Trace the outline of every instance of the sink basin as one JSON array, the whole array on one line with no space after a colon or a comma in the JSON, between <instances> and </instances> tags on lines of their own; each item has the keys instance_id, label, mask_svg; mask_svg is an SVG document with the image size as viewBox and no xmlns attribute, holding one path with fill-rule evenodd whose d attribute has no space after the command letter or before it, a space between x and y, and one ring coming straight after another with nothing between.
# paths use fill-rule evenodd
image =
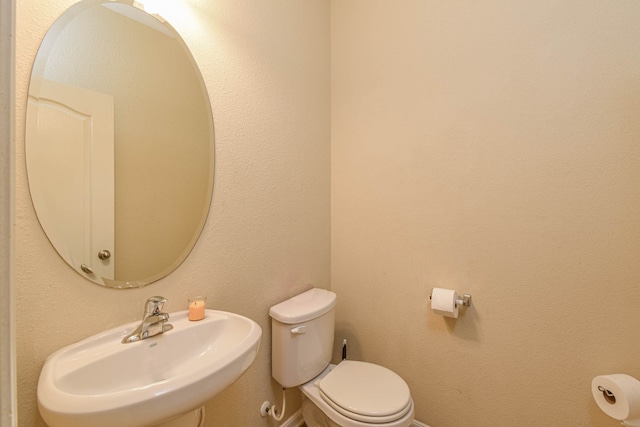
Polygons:
<instances>
[{"instance_id":1,"label":"sink basin","mask_svg":"<svg viewBox=\"0 0 640 427\"><path fill-rule=\"evenodd\" d=\"M60 350L48 357L40 374L37 393L40 413L49 427L138 427L151 426L196 409L238 379L253 362L258 351L262 332L259 325L246 317L222 311L207 310L204 320L194 322L187 320L187 311L172 313L168 322L175 328L162 334L137 342L121 344L122 338L132 332L140 322L134 322L88 338Z\"/></svg>"}]
</instances>

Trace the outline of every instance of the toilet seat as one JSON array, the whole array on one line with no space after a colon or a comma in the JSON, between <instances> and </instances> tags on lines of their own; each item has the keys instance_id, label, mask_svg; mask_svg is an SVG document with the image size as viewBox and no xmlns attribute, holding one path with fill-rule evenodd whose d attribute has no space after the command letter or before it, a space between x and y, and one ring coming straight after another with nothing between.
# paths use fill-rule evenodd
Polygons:
<instances>
[{"instance_id":1,"label":"toilet seat","mask_svg":"<svg viewBox=\"0 0 640 427\"><path fill-rule=\"evenodd\" d=\"M404 417L413 407L409 389L404 380L392 371L384 367L366 362L344 360L316 384L322 399L337 412L351 419L367 423L378 424L388 423Z\"/></svg>"}]
</instances>

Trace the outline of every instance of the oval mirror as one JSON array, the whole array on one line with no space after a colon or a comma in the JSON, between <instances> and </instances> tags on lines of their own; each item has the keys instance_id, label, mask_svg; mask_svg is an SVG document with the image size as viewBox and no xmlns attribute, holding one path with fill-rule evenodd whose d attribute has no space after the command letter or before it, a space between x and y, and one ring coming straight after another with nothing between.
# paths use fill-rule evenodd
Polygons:
<instances>
[{"instance_id":1,"label":"oval mirror","mask_svg":"<svg viewBox=\"0 0 640 427\"><path fill-rule=\"evenodd\" d=\"M30 192L37 216L47 236L61 257L77 272L94 282L108 287L125 288L144 286L172 272L188 255L199 236L207 217L213 188L213 125L210 105L203 79L185 43L171 26L156 15L147 14L132 1L84 0L72 6L54 23L42 42L33 66L28 96L25 151Z\"/></svg>"}]
</instances>

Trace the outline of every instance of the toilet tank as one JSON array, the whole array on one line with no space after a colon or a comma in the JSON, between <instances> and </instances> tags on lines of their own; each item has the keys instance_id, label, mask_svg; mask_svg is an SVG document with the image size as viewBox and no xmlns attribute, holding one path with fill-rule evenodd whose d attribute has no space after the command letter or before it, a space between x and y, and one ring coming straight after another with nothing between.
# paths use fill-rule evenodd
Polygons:
<instances>
[{"instance_id":1,"label":"toilet tank","mask_svg":"<svg viewBox=\"0 0 640 427\"><path fill-rule=\"evenodd\" d=\"M323 289L314 288L271 307L269 313L272 319L272 377L285 388L293 387L306 383L322 372L330 362L333 346L334 334L336 294Z\"/></svg>"}]
</instances>

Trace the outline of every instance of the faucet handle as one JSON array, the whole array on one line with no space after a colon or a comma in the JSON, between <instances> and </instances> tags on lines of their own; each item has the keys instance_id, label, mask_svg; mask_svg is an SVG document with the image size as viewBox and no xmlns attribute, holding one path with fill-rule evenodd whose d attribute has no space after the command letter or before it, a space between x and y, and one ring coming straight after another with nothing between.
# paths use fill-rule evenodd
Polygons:
<instances>
[{"instance_id":1,"label":"faucet handle","mask_svg":"<svg viewBox=\"0 0 640 427\"><path fill-rule=\"evenodd\" d=\"M151 296L146 302L145 306L145 310L143 318L153 315L157 315L161 313L164 305L167 301L167 299L161 296Z\"/></svg>"}]
</instances>

